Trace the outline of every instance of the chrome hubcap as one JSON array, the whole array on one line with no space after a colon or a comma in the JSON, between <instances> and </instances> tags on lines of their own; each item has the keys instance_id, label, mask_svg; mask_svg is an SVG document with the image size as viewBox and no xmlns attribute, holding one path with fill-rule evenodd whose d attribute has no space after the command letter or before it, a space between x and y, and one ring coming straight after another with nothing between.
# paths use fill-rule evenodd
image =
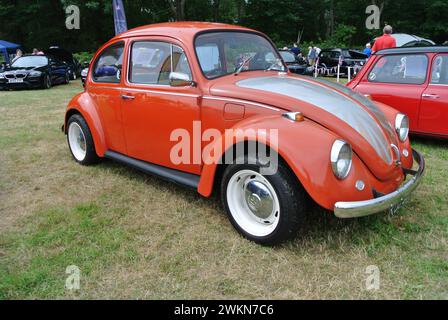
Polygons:
<instances>
[{"instance_id":1,"label":"chrome hubcap","mask_svg":"<svg viewBox=\"0 0 448 320\"><path fill-rule=\"evenodd\" d=\"M252 235L261 237L269 235L275 230L278 225L280 217L280 204L275 190L269 181L263 175L251 170L243 170L236 173L230 180L227 189L227 202L232 216L237 223L243 230Z\"/></svg>"},{"instance_id":2,"label":"chrome hubcap","mask_svg":"<svg viewBox=\"0 0 448 320\"><path fill-rule=\"evenodd\" d=\"M267 219L272 215L273 211L274 204L273 197L267 186L261 182L256 180L250 180L245 186L245 200L248 206L251 211L257 218L262 219Z\"/></svg>"}]
</instances>

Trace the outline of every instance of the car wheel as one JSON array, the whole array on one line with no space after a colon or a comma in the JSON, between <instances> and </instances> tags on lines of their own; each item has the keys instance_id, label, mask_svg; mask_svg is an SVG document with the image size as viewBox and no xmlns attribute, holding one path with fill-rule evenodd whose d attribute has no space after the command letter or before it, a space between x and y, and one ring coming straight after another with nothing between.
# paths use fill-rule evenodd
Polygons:
<instances>
[{"instance_id":1,"label":"car wheel","mask_svg":"<svg viewBox=\"0 0 448 320\"><path fill-rule=\"evenodd\" d=\"M43 79L43 81L42 88L45 89L49 89L53 86L52 85L51 79L49 75L45 75Z\"/></svg>"},{"instance_id":2,"label":"car wheel","mask_svg":"<svg viewBox=\"0 0 448 320\"><path fill-rule=\"evenodd\" d=\"M77 162L83 165L89 165L97 163L99 159L96 152L91 132L86 122L82 116L78 114L71 116L67 125L67 138L69 147L73 157Z\"/></svg>"},{"instance_id":3,"label":"car wheel","mask_svg":"<svg viewBox=\"0 0 448 320\"><path fill-rule=\"evenodd\" d=\"M68 71L65 76L64 84L69 84L70 82L70 75Z\"/></svg>"},{"instance_id":4,"label":"car wheel","mask_svg":"<svg viewBox=\"0 0 448 320\"><path fill-rule=\"evenodd\" d=\"M230 221L237 231L250 240L263 245L275 245L291 239L297 235L305 216L307 200L306 193L286 165L280 162L277 173L266 177L260 173L261 165L249 165L246 157L243 165L229 165L224 171L221 188L221 197ZM235 163L243 163L238 161Z\"/></svg>"}]
</instances>

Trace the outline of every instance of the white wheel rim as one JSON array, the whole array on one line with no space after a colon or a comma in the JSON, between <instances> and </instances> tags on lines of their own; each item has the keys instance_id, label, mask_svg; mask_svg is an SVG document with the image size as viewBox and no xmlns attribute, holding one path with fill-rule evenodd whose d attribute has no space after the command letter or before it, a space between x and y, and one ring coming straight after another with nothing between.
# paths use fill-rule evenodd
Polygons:
<instances>
[{"instance_id":1,"label":"white wheel rim","mask_svg":"<svg viewBox=\"0 0 448 320\"><path fill-rule=\"evenodd\" d=\"M251 170L243 170L234 174L228 183L226 196L229 209L232 216L236 223L246 232L251 235L258 237L264 237L273 233L277 227L280 219L280 204L275 190L269 181L263 175Z\"/></svg>"},{"instance_id":2,"label":"white wheel rim","mask_svg":"<svg viewBox=\"0 0 448 320\"><path fill-rule=\"evenodd\" d=\"M72 122L69 127L68 134L69 143L71 151L74 156L78 161L82 161L85 159L87 152L86 141L85 136L79 124Z\"/></svg>"}]
</instances>

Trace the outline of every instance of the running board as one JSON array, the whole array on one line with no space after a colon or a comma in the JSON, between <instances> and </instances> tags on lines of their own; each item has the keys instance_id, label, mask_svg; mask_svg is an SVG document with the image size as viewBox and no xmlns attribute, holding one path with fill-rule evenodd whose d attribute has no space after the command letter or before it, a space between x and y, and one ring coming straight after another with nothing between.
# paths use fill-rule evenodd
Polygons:
<instances>
[{"instance_id":1,"label":"running board","mask_svg":"<svg viewBox=\"0 0 448 320\"><path fill-rule=\"evenodd\" d=\"M195 189L197 189L199 184L200 176L188 173L183 172L165 167L153 164L143 161L132 158L113 151L108 151L105 153L105 157L127 165L145 173L155 175L161 177L162 179Z\"/></svg>"}]
</instances>

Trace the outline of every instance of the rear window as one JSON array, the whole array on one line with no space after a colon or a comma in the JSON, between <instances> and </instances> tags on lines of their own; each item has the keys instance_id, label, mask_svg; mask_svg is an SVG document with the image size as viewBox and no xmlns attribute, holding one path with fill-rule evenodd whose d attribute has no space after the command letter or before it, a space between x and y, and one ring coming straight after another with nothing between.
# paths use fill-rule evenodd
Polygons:
<instances>
[{"instance_id":1,"label":"rear window","mask_svg":"<svg viewBox=\"0 0 448 320\"><path fill-rule=\"evenodd\" d=\"M428 57L425 55L391 55L381 57L367 77L370 82L386 83L409 84L422 84L426 81L428 66Z\"/></svg>"}]
</instances>

